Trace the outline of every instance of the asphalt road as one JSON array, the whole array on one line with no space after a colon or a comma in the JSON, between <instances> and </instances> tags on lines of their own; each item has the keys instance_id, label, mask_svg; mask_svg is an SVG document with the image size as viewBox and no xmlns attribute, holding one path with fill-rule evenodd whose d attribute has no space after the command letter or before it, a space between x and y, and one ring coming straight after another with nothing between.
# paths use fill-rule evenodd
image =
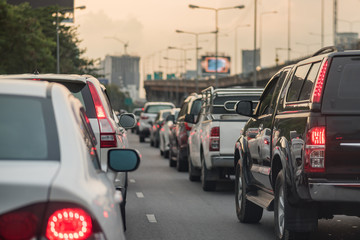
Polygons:
<instances>
[{"instance_id":1,"label":"asphalt road","mask_svg":"<svg viewBox=\"0 0 360 240\"><path fill-rule=\"evenodd\" d=\"M160 156L159 149L151 147L148 141L139 144L138 136L129 132L128 137L130 146L139 150L142 156L142 161L138 170L129 174L129 184L126 209L127 225L126 240L216 240L223 239L262 240L275 239L273 213L265 211L259 224L242 224L237 219L235 209L233 183L222 183L215 192L203 192L200 182L189 182L187 173L181 173L169 167L168 160ZM360 219L355 217L338 216L331 220L320 220L318 231L312 234L311 240L360 240Z\"/></svg>"}]
</instances>

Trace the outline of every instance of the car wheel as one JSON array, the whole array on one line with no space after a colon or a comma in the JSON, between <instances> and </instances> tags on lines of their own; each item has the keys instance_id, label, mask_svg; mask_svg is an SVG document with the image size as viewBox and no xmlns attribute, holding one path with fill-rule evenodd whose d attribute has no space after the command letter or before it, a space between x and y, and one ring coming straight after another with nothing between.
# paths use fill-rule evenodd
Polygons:
<instances>
[{"instance_id":1,"label":"car wheel","mask_svg":"<svg viewBox=\"0 0 360 240\"><path fill-rule=\"evenodd\" d=\"M262 208L250 201L246 199L246 195L248 191L246 181L243 174L241 170L240 164L236 164L235 183L235 203L237 216L240 222L247 223L256 223L260 221L262 217L263 212L263 208Z\"/></svg>"},{"instance_id":2,"label":"car wheel","mask_svg":"<svg viewBox=\"0 0 360 240\"><path fill-rule=\"evenodd\" d=\"M163 154L164 158L168 159L169 157L169 152L171 151L168 150L166 151L164 151L164 156Z\"/></svg>"},{"instance_id":3,"label":"car wheel","mask_svg":"<svg viewBox=\"0 0 360 240\"><path fill-rule=\"evenodd\" d=\"M179 148L177 152L176 163L176 167L179 172L184 172L188 170L187 167L188 167L186 162L182 156L181 156L180 152L181 152Z\"/></svg>"},{"instance_id":4,"label":"car wheel","mask_svg":"<svg viewBox=\"0 0 360 240\"><path fill-rule=\"evenodd\" d=\"M154 140L153 142L152 138L150 138L150 146L152 146L153 148L154 144Z\"/></svg>"},{"instance_id":5,"label":"car wheel","mask_svg":"<svg viewBox=\"0 0 360 240\"><path fill-rule=\"evenodd\" d=\"M204 191L214 191L216 188L216 181L212 181L208 180L208 178L210 173L206 166L205 159L203 154L201 154L201 161L202 165L201 172L201 179L202 187Z\"/></svg>"},{"instance_id":6,"label":"car wheel","mask_svg":"<svg viewBox=\"0 0 360 240\"><path fill-rule=\"evenodd\" d=\"M164 156L164 153L161 149L160 151L160 155L163 156Z\"/></svg>"},{"instance_id":7,"label":"car wheel","mask_svg":"<svg viewBox=\"0 0 360 240\"><path fill-rule=\"evenodd\" d=\"M286 227L287 224L285 222L286 220L285 215L287 214L286 207L287 203L286 190L285 178L283 170L281 170L278 175L276 179L275 189L274 210L275 233L278 240L307 240L310 236L310 232L295 232L288 229Z\"/></svg>"},{"instance_id":8,"label":"car wheel","mask_svg":"<svg viewBox=\"0 0 360 240\"><path fill-rule=\"evenodd\" d=\"M189 180L192 181L200 181L201 174L199 170L194 167L192 163L190 154L188 152L188 163L189 167L188 165L189 173Z\"/></svg>"},{"instance_id":9,"label":"car wheel","mask_svg":"<svg viewBox=\"0 0 360 240\"><path fill-rule=\"evenodd\" d=\"M145 140L144 136L140 135L142 134L140 132L139 139L140 144L141 143L145 142Z\"/></svg>"}]
</instances>

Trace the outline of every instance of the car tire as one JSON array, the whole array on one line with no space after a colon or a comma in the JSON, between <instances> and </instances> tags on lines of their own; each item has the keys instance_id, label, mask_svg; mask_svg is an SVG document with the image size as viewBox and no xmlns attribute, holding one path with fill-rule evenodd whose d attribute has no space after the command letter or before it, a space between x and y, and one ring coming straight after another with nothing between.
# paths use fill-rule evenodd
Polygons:
<instances>
[{"instance_id":1,"label":"car tire","mask_svg":"<svg viewBox=\"0 0 360 240\"><path fill-rule=\"evenodd\" d=\"M163 156L164 156L164 153L161 149L160 151L160 155Z\"/></svg>"},{"instance_id":2,"label":"car tire","mask_svg":"<svg viewBox=\"0 0 360 240\"><path fill-rule=\"evenodd\" d=\"M276 179L275 188L274 211L274 215L275 229L276 239L281 240L305 240L310 238L310 232L298 232L292 231L286 228L286 220L285 216L287 213L287 205L288 205L286 192L287 190L285 182L285 178L283 170L281 170L278 175Z\"/></svg>"},{"instance_id":3,"label":"car tire","mask_svg":"<svg viewBox=\"0 0 360 240\"><path fill-rule=\"evenodd\" d=\"M189 171L188 169L189 175L189 180L193 182L196 181L200 181L201 176L201 172L193 166L190 154L188 152L188 165L189 165L188 167Z\"/></svg>"},{"instance_id":4,"label":"car tire","mask_svg":"<svg viewBox=\"0 0 360 240\"><path fill-rule=\"evenodd\" d=\"M187 164L183 157L182 157L180 152L181 152L179 148L178 150L176 160L176 167L178 172L184 172L188 170L187 168L188 168Z\"/></svg>"},{"instance_id":5,"label":"car tire","mask_svg":"<svg viewBox=\"0 0 360 240\"><path fill-rule=\"evenodd\" d=\"M246 199L246 195L248 191L247 185L240 164L236 164L235 183L235 203L237 216L240 222L245 223L257 223L261 220L263 212L263 208Z\"/></svg>"},{"instance_id":6,"label":"car tire","mask_svg":"<svg viewBox=\"0 0 360 240\"><path fill-rule=\"evenodd\" d=\"M170 147L169 158L169 167L176 167L176 161L173 160L174 156L173 158L173 151L172 153L171 149Z\"/></svg>"},{"instance_id":7,"label":"car tire","mask_svg":"<svg viewBox=\"0 0 360 240\"><path fill-rule=\"evenodd\" d=\"M202 187L204 191L215 191L216 187L216 181L212 181L208 180L208 176L210 173L211 172L207 169L204 156L202 152L201 154L201 161L202 165L201 172L201 179Z\"/></svg>"},{"instance_id":8,"label":"car tire","mask_svg":"<svg viewBox=\"0 0 360 240\"><path fill-rule=\"evenodd\" d=\"M140 135L142 134L140 132L139 139L140 144L141 143L145 142L145 140L144 136Z\"/></svg>"},{"instance_id":9,"label":"car tire","mask_svg":"<svg viewBox=\"0 0 360 240\"><path fill-rule=\"evenodd\" d=\"M150 146L154 147L154 142L150 137Z\"/></svg>"},{"instance_id":10,"label":"car tire","mask_svg":"<svg viewBox=\"0 0 360 240\"><path fill-rule=\"evenodd\" d=\"M163 154L164 158L168 159L169 157L169 150L165 151L164 152Z\"/></svg>"}]
</instances>

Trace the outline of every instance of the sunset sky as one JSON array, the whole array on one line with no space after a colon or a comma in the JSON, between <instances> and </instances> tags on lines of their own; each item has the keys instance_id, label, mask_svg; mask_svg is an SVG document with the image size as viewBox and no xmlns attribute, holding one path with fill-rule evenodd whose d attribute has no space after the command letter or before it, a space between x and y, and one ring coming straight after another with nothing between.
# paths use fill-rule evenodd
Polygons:
<instances>
[{"instance_id":1,"label":"sunset sky","mask_svg":"<svg viewBox=\"0 0 360 240\"><path fill-rule=\"evenodd\" d=\"M214 8L230 7L243 4L246 8L219 11L219 52L232 57L232 73L234 73L235 51L235 29L238 25L238 65L241 65L240 49L253 49L254 21L254 0L130 0L75 0L75 6L86 5L86 10L76 10L75 26L78 26L79 38L83 40L81 47L87 49L86 56L93 58L103 58L108 54L124 54L124 49L122 43L114 39L109 39L105 37L115 37L125 42L129 42L128 53L140 56L147 66L142 73L160 70L159 65L165 65L163 58L167 51L159 52L171 46L183 48L195 48L195 39L194 35L174 33L176 29L192 32L206 32L215 30L215 11L200 9L189 9L188 4ZM258 0L258 47L260 43L259 38L261 34L262 46L261 63L262 67L270 66L275 64L275 48L287 48L288 0ZM291 0L291 57L294 58L306 55L308 51L313 52L320 48L321 16L321 0ZM360 0L338 0L338 32L345 32L351 31L358 32L360 28L360 17L358 13L360 6ZM323 0L325 17L325 45L333 45L333 0ZM199 35L200 55L215 51L215 42L214 35ZM188 65L188 69L195 69L195 51L187 51L187 56L193 59ZM287 51L279 50L279 59L281 63L287 59ZM168 53L170 58L180 58L180 51L170 50ZM270 11L277 11L277 14L261 14ZM238 67L239 73L242 67ZM251 27L246 27L247 23ZM260 24L262 29L260 34Z\"/></svg>"}]
</instances>

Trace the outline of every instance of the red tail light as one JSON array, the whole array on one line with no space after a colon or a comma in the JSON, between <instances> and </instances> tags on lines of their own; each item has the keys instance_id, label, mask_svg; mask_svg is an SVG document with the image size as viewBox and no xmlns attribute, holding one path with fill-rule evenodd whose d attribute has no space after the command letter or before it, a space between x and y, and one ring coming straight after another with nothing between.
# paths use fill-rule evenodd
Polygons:
<instances>
[{"instance_id":1,"label":"red tail light","mask_svg":"<svg viewBox=\"0 0 360 240\"><path fill-rule=\"evenodd\" d=\"M99 225L90 215L88 212L80 207L73 204L57 202L45 202L30 205L20 209L0 215L0 239L9 240L25 240L38 239L61 240L78 240L91 239L96 236L99 237L103 234Z\"/></svg>"},{"instance_id":2,"label":"red tail light","mask_svg":"<svg viewBox=\"0 0 360 240\"><path fill-rule=\"evenodd\" d=\"M50 240L75 239L83 240L88 238L92 233L92 222L91 218L84 210L77 208L67 208L65 209L57 210L49 217L46 230L46 237Z\"/></svg>"},{"instance_id":3,"label":"red tail light","mask_svg":"<svg viewBox=\"0 0 360 240\"><path fill-rule=\"evenodd\" d=\"M316 83L316 85L314 89L312 101L314 102L312 103L320 103L322 95L324 83L325 82L325 78L328 67L328 60L326 60L322 66L322 67L317 80Z\"/></svg>"},{"instance_id":4,"label":"red tail light","mask_svg":"<svg viewBox=\"0 0 360 240\"><path fill-rule=\"evenodd\" d=\"M4 215L0 216L0 239L12 240L16 240L31 239L35 237L37 233L37 229L39 224L39 220L37 216L33 213L26 210L20 210L22 211L8 213Z\"/></svg>"},{"instance_id":5,"label":"red tail light","mask_svg":"<svg viewBox=\"0 0 360 240\"><path fill-rule=\"evenodd\" d=\"M218 127L213 127L210 132L209 150L210 151L219 151L220 149L220 128Z\"/></svg>"},{"instance_id":6,"label":"red tail light","mask_svg":"<svg viewBox=\"0 0 360 240\"><path fill-rule=\"evenodd\" d=\"M314 127L308 131L307 137L305 160L305 167L304 165L305 172L325 172L325 145L326 141L325 134L325 127Z\"/></svg>"},{"instance_id":7,"label":"red tail light","mask_svg":"<svg viewBox=\"0 0 360 240\"><path fill-rule=\"evenodd\" d=\"M117 147L117 144L116 133L111 124L109 119L107 118L106 113L94 84L90 82L88 82L88 84L92 97L95 106L96 114L98 120L100 131L100 147L104 148Z\"/></svg>"},{"instance_id":8,"label":"red tail light","mask_svg":"<svg viewBox=\"0 0 360 240\"><path fill-rule=\"evenodd\" d=\"M211 130L210 136L213 137L219 137L220 135L220 131L219 127L213 127Z\"/></svg>"},{"instance_id":9,"label":"red tail light","mask_svg":"<svg viewBox=\"0 0 360 240\"><path fill-rule=\"evenodd\" d=\"M189 125L186 121L184 124L186 131L191 131L192 127L190 126Z\"/></svg>"}]
</instances>

